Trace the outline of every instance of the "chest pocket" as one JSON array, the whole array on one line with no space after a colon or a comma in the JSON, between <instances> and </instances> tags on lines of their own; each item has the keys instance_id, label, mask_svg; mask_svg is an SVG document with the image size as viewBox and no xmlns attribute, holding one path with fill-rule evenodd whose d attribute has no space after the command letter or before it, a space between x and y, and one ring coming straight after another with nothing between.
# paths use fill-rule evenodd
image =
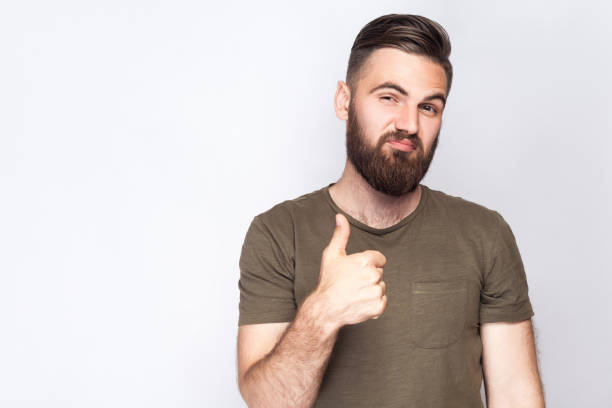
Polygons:
<instances>
[{"instance_id":1,"label":"chest pocket","mask_svg":"<svg viewBox=\"0 0 612 408\"><path fill-rule=\"evenodd\" d=\"M423 348L444 348L457 341L463 332L465 327L468 293L466 280L454 280L456 281L432 282L413 282L411 292L410 337L415 346Z\"/></svg>"}]
</instances>

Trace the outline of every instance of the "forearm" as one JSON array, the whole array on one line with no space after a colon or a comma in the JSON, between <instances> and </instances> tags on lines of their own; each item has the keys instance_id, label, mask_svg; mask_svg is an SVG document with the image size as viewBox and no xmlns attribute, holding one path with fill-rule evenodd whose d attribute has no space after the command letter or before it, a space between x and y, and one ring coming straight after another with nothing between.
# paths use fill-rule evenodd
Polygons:
<instances>
[{"instance_id":1,"label":"forearm","mask_svg":"<svg viewBox=\"0 0 612 408\"><path fill-rule=\"evenodd\" d=\"M338 328L328 322L323 320L321 311L315 297L310 295L299 308L295 318L271 352L248 369L244 375L242 387L242 394L248 406L252 408L259 407L311 407L314 403L318 394L320 384L338 333Z\"/></svg>"},{"instance_id":2,"label":"forearm","mask_svg":"<svg viewBox=\"0 0 612 408\"><path fill-rule=\"evenodd\" d=\"M487 407L490 408L545 408L545 404L543 395L541 394L532 394L528 395L516 396L509 398L499 398L494 400L487 398Z\"/></svg>"},{"instance_id":3,"label":"forearm","mask_svg":"<svg viewBox=\"0 0 612 408\"><path fill-rule=\"evenodd\" d=\"M487 407L492 408L545 408L545 402L542 384L538 375L527 380L515 382L499 389L504 391L498 393L492 392L487 394Z\"/></svg>"}]
</instances>

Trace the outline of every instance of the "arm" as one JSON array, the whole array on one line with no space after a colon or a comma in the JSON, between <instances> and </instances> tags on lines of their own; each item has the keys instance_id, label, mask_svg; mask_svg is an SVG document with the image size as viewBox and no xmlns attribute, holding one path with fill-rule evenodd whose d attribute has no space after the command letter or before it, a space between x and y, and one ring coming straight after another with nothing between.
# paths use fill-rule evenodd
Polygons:
<instances>
[{"instance_id":1,"label":"arm","mask_svg":"<svg viewBox=\"0 0 612 408\"><path fill-rule=\"evenodd\" d=\"M519 322L505 322L483 323L481 327L481 336L483 347L483 367L487 407L492 408L544 408L543 390L538 369L532 323L530 319Z\"/></svg>"},{"instance_id":2,"label":"arm","mask_svg":"<svg viewBox=\"0 0 612 408\"><path fill-rule=\"evenodd\" d=\"M321 320L322 312L315 292L306 298L298 310L294 320L283 334L278 342L270 352L247 368L245 372L239 376L239 386L242 396L249 407L311 407L315 402L324 373L337 337L338 329L335 325Z\"/></svg>"}]
</instances>

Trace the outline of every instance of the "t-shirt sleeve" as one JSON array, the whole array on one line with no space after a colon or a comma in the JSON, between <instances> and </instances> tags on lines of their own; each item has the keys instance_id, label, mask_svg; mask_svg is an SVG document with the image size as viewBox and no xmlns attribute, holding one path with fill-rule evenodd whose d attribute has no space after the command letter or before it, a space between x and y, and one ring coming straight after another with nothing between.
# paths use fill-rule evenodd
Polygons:
<instances>
[{"instance_id":1,"label":"t-shirt sleeve","mask_svg":"<svg viewBox=\"0 0 612 408\"><path fill-rule=\"evenodd\" d=\"M525 320L534 315L528 292L528 286L524 267L513 232L508 224L499 213L495 211L496 221L496 232L491 244L483 285L480 296L480 323L499 322L503 321L514 322Z\"/></svg>"},{"instance_id":2,"label":"t-shirt sleeve","mask_svg":"<svg viewBox=\"0 0 612 408\"><path fill-rule=\"evenodd\" d=\"M297 311L293 288L294 280L294 269L291 254L287 254L287 245L281 245L282 236L274 235L264 223L259 216L255 216L249 227L244 240L239 261L240 275L238 283L240 293L238 325L277 322L289 322L293 320Z\"/></svg>"}]
</instances>

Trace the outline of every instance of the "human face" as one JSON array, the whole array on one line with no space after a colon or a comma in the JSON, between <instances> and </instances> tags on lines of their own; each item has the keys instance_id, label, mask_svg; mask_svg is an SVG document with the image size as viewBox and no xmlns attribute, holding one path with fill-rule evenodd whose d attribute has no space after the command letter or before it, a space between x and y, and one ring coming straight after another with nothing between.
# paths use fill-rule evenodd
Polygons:
<instances>
[{"instance_id":1,"label":"human face","mask_svg":"<svg viewBox=\"0 0 612 408\"><path fill-rule=\"evenodd\" d=\"M437 146L442 114L446 98L446 76L442 67L426 58L390 48L384 48L375 51L366 62L348 106L348 114L346 138L347 156L356 169L373 188L387 195L398 196L414 191L427 172Z\"/></svg>"}]
</instances>

